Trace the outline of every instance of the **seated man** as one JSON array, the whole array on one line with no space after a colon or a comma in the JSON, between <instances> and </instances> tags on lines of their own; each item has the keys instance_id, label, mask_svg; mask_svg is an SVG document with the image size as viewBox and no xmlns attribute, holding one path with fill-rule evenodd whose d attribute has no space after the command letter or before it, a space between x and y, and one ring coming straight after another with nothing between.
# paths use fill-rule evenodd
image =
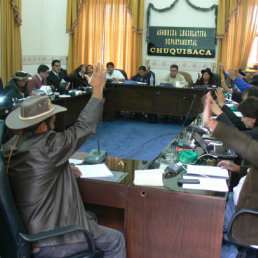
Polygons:
<instances>
[{"instance_id":1,"label":"seated man","mask_svg":"<svg viewBox=\"0 0 258 258\"><path fill-rule=\"evenodd\" d=\"M17 71L15 74L7 84L3 90L3 93L1 93L7 97L10 102L12 98L22 99L25 95L25 86L29 79L31 79L31 76L27 73L23 71Z\"/></svg>"},{"instance_id":2,"label":"seated man","mask_svg":"<svg viewBox=\"0 0 258 258\"><path fill-rule=\"evenodd\" d=\"M184 76L178 73L178 66L174 64L170 66L170 74L165 78L165 82L170 83L176 85L176 82L180 82L180 85L184 85L182 86L188 85L188 84Z\"/></svg>"},{"instance_id":3,"label":"seated man","mask_svg":"<svg viewBox=\"0 0 258 258\"><path fill-rule=\"evenodd\" d=\"M139 82L144 82L148 84L149 86L150 82L150 79L152 75L152 74L148 69L148 72L145 66L140 66L139 69L139 73L135 75L131 78L131 80Z\"/></svg>"},{"instance_id":4,"label":"seated man","mask_svg":"<svg viewBox=\"0 0 258 258\"><path fill-rule=\"evenodd\" d=\"M33 76L31 80L29 81L26 89L27 95L31 95L32 91L36 89L40 89L42 85L46 85L46 80L49 74L49 67L43 64L39 66L37 70L37 74Z\"/></svg>"},{"instance_id":5,"label":"seated man","mask_svg":"<svg viewBox=\"0 0 258 258\"><path fill-rule=\"evenodd\" d=\"M239 196L236 207L236 211L245 208L254 209L258 209L258 203L257 199L258 193L258 142L242 132L223 123L211 119L210 98L210 93L208 93L208 97L206 98L205 103L203 115L203 121L205 126L213 132L212 135L218 140L223 142L227 147L232 149L240 154L244 158L249 161L252 165L251 169L247 175L245 179L241 190ZM242 215L238 219L234 224L232 231L233 237L239 242L243 244L250 245L258 245L258 228L257 221L254 216ZM225 218L225 221L229 221L231 218ZM225 165L224 167L227 168L230 166ZM237 249L233 252L237 253ZM228 202L227 206L231 204ZM227 230L226 226L224 230Z\"/></svg>"},{"instance_id":6,"label":"seated man","mask_svg":"<svg viewBox=\"0 0 258 258\"><path fill-rule=\"evenodd\" d=\"M123 82L125 81L125 78L121 72L115 69L114 68L114 64L112 62L108 62L106 66L107 69L106 80L118 81Z\"/></svg>"},{"instance_id":7,"label":"seated man","mask_svg":"<svg viewBox=\"0 0 258 258\"><path fill-rule=\"evenodd\" d=\"M61 68L61 64L60 60L53 60L52 63L52 70L51 70L47 79L47 85L50 85L53 91L59 91L63 89L60 89L60 84L62 81L63 80L67 82L73 82L73 77L71 77L67 75L67 71Z\"/></svg>"},{"instance_id":8,"label":"seated man","mask_svg":"<svg viewBox=\"0 0 258 258\"><path fill-rule=\"evenodd\" d=\"M20 134L15 136L3 146L3 155L7 164L6 166L15 201L25 227L29 235L65 226L76 225L85 227L91 234L95 241L96 247L104 250L104 257L117 258L126 256L124 236L118 231L98 225L90 215L86 213L79 191L76 179L68 160L80 147L90 135L96 132L98 122L101 115L103 102L103 88L105 84L105 72L99 66L95 68L91 84L93 88L92 96L88 103L82 111L74 125L62 132L58 133L54 131L55 114L67 110L61 106L53 105L47 96L34 96L23 102L20 107L9 114L6 120L7 127L16 130L20 130ZM88 247L84 234L77 232L40 241L34 244L34 257L68 257L76 253L85 251Z\"/></svg>"}]
</instances>

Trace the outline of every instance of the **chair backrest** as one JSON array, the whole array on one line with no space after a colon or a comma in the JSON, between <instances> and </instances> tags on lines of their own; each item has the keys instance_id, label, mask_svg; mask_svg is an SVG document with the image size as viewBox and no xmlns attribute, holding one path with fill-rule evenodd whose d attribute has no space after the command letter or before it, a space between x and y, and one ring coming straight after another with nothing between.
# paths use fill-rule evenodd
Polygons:
<instances>
[{"instance_id":1,"label":"chair backrest","mask_svg":"<svg viewBox=\"0 0 258 258\"><path fill-rule=\"evenodd\" d=\"M214 78L217 82L217 84L220 88L221 86L221 76L218 74L214 73Z\"/></svg>"},{"instance_id":2,"label":"chair backrest","mask_svg":"<svg viewBox=\"0 0 258 258\"><path fill-rule=\"evenodd\" d=\"M179 71L179 73L183 75L188 83L188 87L191 87L193 84L193 82L191 74L187 72L183 71Z\"/></svg>"},{"instance_id":3,"label":"chair backrest","mask_svg":"<svg viewBox=\"0 0 258 258\"><path fill-rule=\"evenodd\" d=\"M4 92L3 91L3 83L1 77L0 79L0 93Z\"/></svg>"},{"instance_id":4,"label":"chair backrest","mask_svg":"<svg viewBox=\"0 0 258 258\"><path fill-rule=\"evenodd\" d=\"M14 201L10 187L8 177L2 156L0 153L0 229L1 227L0 234L0 257L19 257L17 258L26 257L30 257L31 255L30 249L30 245L24 242L19 236L19 232L25 233L25 230L23 226Z\"/></svg>"},{"instance_id":5,"label":"chair backrest","mask_svg":"<svg viewBox=\"0 0 258 258\"><path fill-rule=\"evenodd\" d=\"M121 72L125 78L125 80L129 80L128 79L127 73L123 70L119 69L115 69Z\"/></svg>"}]
</instances>

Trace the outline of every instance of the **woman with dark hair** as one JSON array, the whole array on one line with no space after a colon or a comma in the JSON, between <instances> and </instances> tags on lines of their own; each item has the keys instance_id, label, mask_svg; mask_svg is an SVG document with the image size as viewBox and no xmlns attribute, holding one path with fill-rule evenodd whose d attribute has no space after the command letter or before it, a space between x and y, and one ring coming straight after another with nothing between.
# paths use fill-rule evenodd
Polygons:
<instances>
[{"instance_id":1,"label":"woman with dark hair","mask_svg":"<svg viewBox=\"0 0 258 258\"><path fill-rule=\"evenodd\" d=\"M86 68L86 76L85 74L87 81L88 79L88 83L90 83L93 73L93 66L92 65L88 65Z\"/></svg>"},{"instance_id":2,"label":"woman with dark hair","mask_svg":"<svg viewBox=\"0 0 258 258\"><path fill-rule=\"evenodd\" d=\"M202 75L202 77L199 72L198 74L198 78L196 82L197 85L202 85L210 87L214 85L217 87L218 85L217 81L214 78L214 76L210 69L211 68L207 68L201 71Z\"/></svg>"},{"instance_id":3,"label":"woman with dark hair","mask_svg":"<svg viewBox=\"0 0 258 258\"><path fill-rule=\"evenodd\" d=\"M89 85L89 78L87 74L87 68L86 64L83 64L74 70L73 75L73 88L76 89L80 89L81 87L85 87Z\"/></svg>"}]
</instances>

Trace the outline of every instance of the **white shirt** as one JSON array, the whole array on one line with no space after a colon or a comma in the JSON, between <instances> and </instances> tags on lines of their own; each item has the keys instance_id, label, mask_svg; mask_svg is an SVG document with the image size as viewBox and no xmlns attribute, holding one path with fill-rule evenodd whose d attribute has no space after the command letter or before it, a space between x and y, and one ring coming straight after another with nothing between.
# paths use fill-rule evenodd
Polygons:
<instances>
[{"instance_id":1,"label":"white shirt","mask_svg":"<svg viewBox=\"0 0 258 258\"><path fill-rule=\"evenodd\" d=\"M109 73L106 73L106 80L116 78L117 80L121 79L125 79L122 73L118 70L114 70L111 76Z\"/></svg>"}]
</instances>

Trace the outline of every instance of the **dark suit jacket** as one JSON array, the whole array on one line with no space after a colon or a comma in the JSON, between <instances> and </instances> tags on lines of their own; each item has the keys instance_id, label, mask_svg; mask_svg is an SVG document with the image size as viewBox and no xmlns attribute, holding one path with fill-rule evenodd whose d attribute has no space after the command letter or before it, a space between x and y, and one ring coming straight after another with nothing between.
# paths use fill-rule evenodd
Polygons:
<instances>
[{"instance_id":1,"label":"dark suit jacket","mask_svg":"<svg viewBox=\"0 0 258 258\"><path fill-rule=\"evenodd\" d=\"M30 95L31 95L31 93L34 89L38 89L43 85L46 85L46 80L45 82L44 80L42 85L42 82L37 75L34 75L32 78L32 80L29 80L28 83L26 90L27 94Z\"/></svg>"},{"instance_id":2,"label":"dark suit jacket","mask_svg":"<svg viewBox=\"0 0 258 258\"><path fill-rule=\"evenodd\" d=\"M231 108L226 105L225 105L221 108L223 112L223 114L224 112L234 125L235 126L240 130L247 130L247 129L243 122L242 122L240 117L236 116L234 112L233 112Z\"/></svg>"},{"instance_id":3,"label":"dark suit jacket","mask_svg":"<svg viewBox=\"0 0 258 258\"><path fill-rule=\"evenodd\" d=\"M59 76L58 78L52 70L51 70L47 79L47 85L54 85L55 89L55 91L58 91L59 89L60 83L62 80L63 79L67 82L73 82L73 77L67 75L67 71L63 69L62 68L59 74Z\"/></svg>"},{"instance_id":4,"label":"dark suit jacket","mask_svg":"<svg viewBox=\"0 0 258 258\"><path fill-rule=\"evenodd\" d=\"M243 132L251 137L256 140L258 140L258 126L254 127L256 128L250 129L245 128L245 130ZM219 121L220 121L230 126L234 127L234 124L232 122L225 113L222 113L222 114L218 116L216 120Z\"/></svg>"},{"instance_id":5,"label":"dark suit jacket","mask_svg":"<svg viewBox=\"0 0 258 258\"><path fill-rule=\"evenodd\" d=\"M222 123L218 122L217 126L212 135L217 139L221 141L228 147L234 150L238 153L245 159L249 161L252 165L251 171L247 175L240 193L239 198L237 205L237 210L244 208L258 209L258 145L258 141L253 139L249 136L242 132L234 128L228 126ZM241 215L234 224L232 231L233 237L238 241L245 244L250 244L257 245L258 227L258 223L257 216L249 215Z\"/></svg>"}]
</instances>

